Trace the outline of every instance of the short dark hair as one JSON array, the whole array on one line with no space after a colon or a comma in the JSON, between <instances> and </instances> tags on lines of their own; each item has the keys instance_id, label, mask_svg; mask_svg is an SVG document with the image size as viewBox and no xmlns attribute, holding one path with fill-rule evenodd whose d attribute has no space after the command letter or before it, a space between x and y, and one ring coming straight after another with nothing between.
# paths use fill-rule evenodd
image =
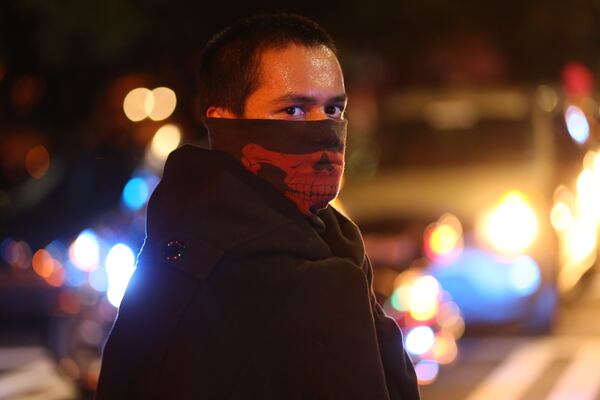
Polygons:
<instances>
[{"instance_id":1,"label":"short dark hair","mask_svg":"<svg viewBox=\"0 0 600 400\"><path fill-rule=\"evenodd\" d=\"M210 106L224 107L238 116L244 116L246 100L258 88L260 69L260 55L264 50L283 48L292 43L311 47L324 45L337 55L337 49L329 33L311 19L295 14L279 13L257 15L237 21L212 37L203 50L196 71L198 98L200 118L204 123L206 111Z\"/></svg>"}]
</instances>

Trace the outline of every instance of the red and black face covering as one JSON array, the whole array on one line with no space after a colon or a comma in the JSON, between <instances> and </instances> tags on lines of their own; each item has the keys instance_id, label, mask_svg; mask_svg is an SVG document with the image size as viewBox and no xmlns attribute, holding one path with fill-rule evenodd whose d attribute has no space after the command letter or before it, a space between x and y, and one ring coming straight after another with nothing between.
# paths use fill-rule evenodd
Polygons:
<instances>
[{"instance_id":1,"label":"red and black face covering","mask_svg":"<svg viewBox=\"0 0 600 400\"><path fill-rule=\"evenodd\" d=\"M208 118L207 124L211 149L223 151L238 159L248 170L269 182L295 204L304 215L310 216L327 207L328 203L337 197L344 168L344 158L347 120L294 121L263 119L240 119Z\"/></svg>"}]
</instances>

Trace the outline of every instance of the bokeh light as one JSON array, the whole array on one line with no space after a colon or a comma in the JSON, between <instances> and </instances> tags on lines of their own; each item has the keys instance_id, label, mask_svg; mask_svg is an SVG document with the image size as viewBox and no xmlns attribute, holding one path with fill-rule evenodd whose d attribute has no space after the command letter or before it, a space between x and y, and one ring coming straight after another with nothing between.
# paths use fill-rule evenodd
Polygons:
<instances>
[{"instance_id":1,"label":"bokeh light","mask_svg":"<svg viewBox=\"0 0 600 400\"><path fill-rule=\"evenodd\" d=\"M28 268L31 264L32 252L30 246L26 242L22 241L14 241L10 240L6 246L6 249L4 257L7 263L13 267L17 268L22 269Z\"/></svg>"},{"instance_id":2,"label":"bokeh light","mask_svg":"<svg viewBox=\"0 0 600 400\"><path fill-rule=\"evenodd\" d=\"M410 315L416 320L421 321L426 321L435 317L438 310L440 287L436 279L432 276L426 275L416 280L412 286L410 291L409 306Z\"/></svg>"},{"instance_id":3,"label":"bokeh light","mask_svg":"<svg viewBox=\"0 0 600 400\"><path fill-rule=\"evenodd\" d=\"M25 160L25 167L30 176L36 179L42 178L47 172L49 168L50 162L50 157L48 151L43 145L39 145L32 148L27 152Z\"/></svg>"},{"instance_id":4,"label":"bokeh light","mask_svg":"<svg viewBox=\"0 0 600 400\"><path fill-rule=\"evenodd\" d=\"M455 339L451 334L447 333L438 333L435 338L434 344L431 352L437 362L441 364L449 364L453 362L457 357L458 351L457 345Z\"/></svg>"},{"instance_id":5,"label":"bokeh light","mask_svg":"<svg viewBox=\"0 0 600 400\"><path fill-rule=\"evenodd\" d=\"M495 248L503 252L512 253L518 253L524 250L531 245L537 234L538 226L537 218L526 197L520 191L510 191L502 197L498 205L493 212L489 214L483 223L483 230L485 236Z\"/></svg>"},{"instance_id":6,"label":"bokeh light","mask_svg":"<svg viewBox=\"0 0 600 400\"><path fill-rule=\"evenodd\" d=\"M442 330L451 334L456 339L460 338L463 335L465 327L463 318L462 317L458 305L454 302L449 301L442 304L439 309L436 319Z\"/></svg>"},{"instance_id":7,"label":"bokeh light","mask_svg":"<svg viewBox=\"0 0 600 400\"><path fill-rule=\"evenodd\" d=\"M573 215L569 206L562 202L557 202L553 207L551 211L551 222L553 226L557 231L562 232L566 230L570 226L573 221Z\"/></svg>"},{"instance_id":8,"label":"bokeh light","mask_svg":"<svg viewBox=\"0 0 600 400\"><path fill-rule=\"evenodd\" d=\"M82 269L75 265L70 261L67 261L63 266L65 271L65 284L71 287L79 287L83 285L87 282L88 278L88 271L90 271L86 269ZM98 269L97 267L93 270Z\"/></svg>"},{"instance_id":9,"label":"bokeh light","mask_svg":"<svg viewBox=\"0 0 600 400\"><path fill-rule=\"evenodd\" d=\"M397 287L393 292L390 298L390 303L393 308L398 311L403 312L408 311L408 306L410 299L411 286L403 284Z\"/></svg>"},{"instance_id":10,"label":"bokeh light","mask_svg":"<svg viewBox=\"0 0 600 400\"><path fill-rule=\"evenodd\" d=\"M592 167L594 171L597 175L600 175L600 151L598 152L597 152L593 160Z\"/></svg>"},{"instance_id":11,"label":"bokeh light","mask_svg":"<svg viewBox=\"0 0 600 400\"><path fill-rule=\"evenodd\" d=\"M564 238L568 257L571 261L580 261L588 257L596 248L596 233L597 233L595 225L585 221L578 220L566 233L563 238Z\"/></svg>"},{"instance_id":12,"label":"bokeh light","mask_svg":"<svg viewBox=\"0 0 600 400\"><path fill-rule=\"evenodd\" d=\"M580 197L585 196L591 196L596 189L596 184L594 181L594 177L592 171L588 169L583 169L579 176L577 180L577 191Z\"/></svg>"},{"instance_id":13,"label":"bokeh light","mask_svg":"<svg viewBox=\"0 0 600 400\"><path fill-rule=\"evenodd\" d=\"M442 255L449 253L455 248L458 243L459 237L457 232L452 226L444 224L436 226L432 233L431 232L430 245L432 250L435 254Z\"/></svg>"},{"instance_id":14,"label":"bokeh light","mask_svg":"<svg viewBox=\"0 0 600 400\"><path fill-rule=\"evenodd\" d=\"M155 121L160 121L166 119L172 114L176 107L176 95L174 91L166 87L159 87L152 90L151 95L147 96L146 101L146 111L149 118Z\"/></svg>"},{"instance_id":15,"label":"bokeh light","mask_svg":"<svg viewBox=\"0 0 600 400\"><path fill-rule=\"evenodd\" d=\"M597 222L582 218L578 218L566 232L562 235L563 243L563 260L564 264L559 273L558 282L559 289L564 292L570 290L590 267L593 266L597 256L596 255L598 227Z\"/></svg>"},{"instance_id":16,"label":"bokeh light","mask_svg":"<svg viewBox=\"0 0 600 400\"><path fill-rule=\"evenodd\" d=\"M577 202L580 219L585 220L592 224L597 224L600 220L600 207L597 206L600 204L600 183L597 178L597 176L591 169L583 169L578 178L577 183Z\"/></svg>"},{"instance_id":17,"label":"bokeh light","mask_svg":"<svg viewBox=\"0 0 600 400\"><path fill-rule=\"evenodd\" d=\"M51 257L57 260L62 262L67 252L67 250L64 244L59 240L54 240L45 246L45 250L49 253Z\"/></svg>"},{"instance_id":18,"label":"bokeh light","mask_svg":"<svg viewBox=\"0 0 600 400\"><path fill-rule=\"evenodd\" d=\"M33 254L32 261L32 267L35 272L40 276L44 278L48 278L52 275L54 268L54 261L52 257L49 252L44 249L40 249Z\"/></svg>"},{"instance_id":19,"label":"bokeh light","mask_svg":"<svg viewBox=\"0 0 600 400\"><path fill-rule=\"evenodd\" d=\"M99 345L104 338L104 334L100 325L97 321L86 319L81 324L79 330L79 334L82 339L88 344L93 345Z\"/></svg>"},{"instance_id":20,"label":"bokeh light","mask_svg":"<svg viewBox=\"0 0 600 400\"><path fill-rule=\"evenodd\" d=\"M96 268L98 265L100 257L100 249L98 239L96 235L93 231L88 229L81 232L74 242L71 245L69 251L69 257L72 263L79 268L85 271L90 271Z\"/></svg>"},{"instance_id":21,"label":"bokeh light","mask_svg":"<svg viewBox=\"0 0 600 400\"><path fill-rule=\"evenodd\" d=\"M597 157L598 153L597 152L592 150L588 150L584 156L583 161L583 168L593 170L594 168L595 161Z\"/></svg>"},{"instance_id":22,"label":"bokeh light","mask_svg":"<svg viewBox=\"0 0 600 400\"><path fill-rule=\"evenodd\" d=\"M150 154L158 160L165 160L171 151L177 148L181 140L181 133L179 128L173 124L166 124L157 130L152 140L150 150Z\"/></svg>"},{"instance_id":23,"label":"bokeh light","mask_svg":"<svg viewBox=\"0 0 600 400\"><path fill-rule=\"evenodd\" d=\"M421 385L425 385L430 384L435 381L438 375L439 371L439 367L438 363L434 360L422 360L417 362L415 366L415 370L417 377L418 383Z\"/></svg>"},{"instance_id":24,"label":"bokeh light","mask_svg":"<svg viewBox=\"0 0 600 400\"><path fill-rule=\"evenodd\" d=\"M437 222L432 224L425 230L424 241L424 247L427 257L439 263L449 263L461 254L463 248L462 225L457 217L452 214L448 213L441 216Z\"/></svg>"},{"instance_id":25,"label":"bokeh light","mask_svg":"<svg viewBox=\"0 0 600 400\"><path fill-rule=\"evenodd\" d=\"M106 292L108 289L108 277L105 268L97 268L89 273L88 278L88 282L91 287L95 290L99 292Z\"/></svg>"},{"instance_id":26,"label":"bokeh light","mask_svg":"<svg viewBox=\"0 0 600 400\"><path fill-rule=\"evenodd\" d=\"M47 283L51 286L56 287L60 287L64 284L65 278L65 273L64 269L60 263L55 260L54 265L54 267L52 273L46 280Z\"/></svg>"},{"instance_id":27,"label":"bokeh light","mask_svg":"<svg viewBox=\"0 0 600 400\"><path fill-rule=\"evenodd\" d=\"M570 61L562 68L562 83L567 96L572 97L588 96L592 93L594 85L594 73L583 63L576 61Z\"/></svg>"},{"instance_id":28,"label":"bokeh light","mask_svg":"<svg viewBox=\"0 0 600 400\"><path fill-rule=\"evenodd\" d=\"M125 244L120 243L113 246L108 253L105 262L105 266L108 277L108 284L107 297L109 301L113 306L118 307L124 295L130 279L135 269L135 257L133 251Z\"/></svg>"},{"instance_id":29,"label":"bokeh light","mask_svg":"<svg viewBox=\"0 0 600 400\"><path fill-rule=\"evenodd\" d=\"M589 137L590 127L586 117L583 111L579 107L572 105L567 108L565 115L565 119L568 131L573 140L580 144L585 143Z\"/></svg>"},{"instance_id":30,"label":"bokeh light","mask_svg":"<svg viewBox=\"0 0 600 400\"><path fill-rule=\"evenodd\" d=\"M434 343L435 337L433 330L428 326L417 326L409 331L406 336L405 341L405 346L407 351L413 354L418 355L422 355L428 352L432 349Z\"/></svg>"},{"instance_id":31,"label":"bokeh light","mask_svg":"<svg viewBox=\"0 0 600 400\"><path fill-rule=\"evenodd\" d=\"M147 97L152 96L152 92L146 88L141 87L132 90L127 94L124 100L123 105L124 113L131 121L135 122L140 121L146 118L148 114L146 110L147 104Z\"/></svg>"},{"instance_id":32,"label":"bokeh light","mask_svg":"<svg viewBox=\"0 0 600 400\"><path fill-rule=\"evenodd\" d=\"M510 265L510 280L516 292L522 295L529 295L535 292L535 291L539 286L541 282L541 272L536 262L530 256L520 256Z\"/></svg>"},{"instance_id":33,"label":"bokeh light","mask_svg":"<svg viewBox=\"0 0 600 400\"><path fill-rule=\"evenodd\" d=\"M149 194L149 188L147 182L143 178L139 177L134 177L127 182L123 190L122 195L122 199L124 203L129 209L133 210L137 210L144 206L148 200Z\"/></svg>"},{"instance_id":34,"label":"bokeh light","mask_svg":"<svg viewBox=\"0 0 600 400\"><path fill-rule=\"evenodd\" d=\"M177 101L175 92L171 89L166 87L158 87L152 90L141 87L131 90L126 96L123 103L124 114L133 122L138 122L146 118L156 121L160 121L169 117L175 110Z\"/></svg>"},{"instance_id":35,"label":"bokeh light","mask_svg":"<svg viewBox=\"0 0 600 400\"><path fill-rule=\"evenodd\" d=\"M540 85L537 90L537 102L540 108L544 111L549 113L553 111L558 104L558 97L556 91L552 88L546 85Z\"/></svg>"}]
</instances>

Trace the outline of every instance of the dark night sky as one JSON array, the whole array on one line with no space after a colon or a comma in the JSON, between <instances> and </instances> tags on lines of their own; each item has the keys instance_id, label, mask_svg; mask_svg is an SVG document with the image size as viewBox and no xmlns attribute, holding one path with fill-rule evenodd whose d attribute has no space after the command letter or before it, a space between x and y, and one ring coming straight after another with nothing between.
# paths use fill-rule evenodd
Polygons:
<instances>
[{"instance_id":1,"label":"dark night sky","mask_svg":"<svg viewBox=\"0 0 600 400\"><path fill-rule=\"evenodd\" d=\"M352 61L357 54L375 54L386 66L386 86L396 87L411 84L445 84L447 65L468 57L473 49L493 53L501 65L500 72L491 75L495 81L550 81L558 79L561 67L570 59L577 59L597 70L600 36L600 2L591 0L559 1L467 1L427 0L410 2L392 1L300 2L283 4L272 1L235 3L221 2L209 7L200 2L178 1L65 1L21 0L5 3L0 10L0 63L7 72L0 85L0 94L4 99L1 118L6 121L17 117L6 98L12 80L23 74L37 75L45 81L45 94L38 107L21 118L47 120L51 125L76 120L71 114L83 116L95 106L99 90L110 80L127 73L140 72L155 75L188 74L192 85L194 56L211 34L236 18L264 11L286 11L299 12L315 19L331 31L342 51L341 56L349 79L370 73L353 67Z\"/></svg>"},{"instance_id":2,"label":"dark night sky","mask_svg":"<svg viewBox=\"0 0 600 400\"><path fill-rule=\"evenodd\" d=\"M248 2L241 6L234 3L220 2L210 8L200 2L178 1L152 1L138 2L113 0L82 2L68 1L20 0L3 5L0 15L0 56L8 65L20 70L48 71L62 69L119 72L133 68L159 68L179 62L204 43L211 33L239 17L262 11L289 11L302 13L317 20L330 30L343 48L351 50L368 48L384 53L393 66L411 64L417 56L438 41L459 34L478 34L490 41L510 60L512 78L528 79L554 72L567 57L577 57L589 62L596 62L594 47L600 33L597 22L600 9L600 3L591 0L557 1L467 1L427 0L415 2L388 1L307 2L282 4L274 1Z\"/></svg>"}]
</instances>

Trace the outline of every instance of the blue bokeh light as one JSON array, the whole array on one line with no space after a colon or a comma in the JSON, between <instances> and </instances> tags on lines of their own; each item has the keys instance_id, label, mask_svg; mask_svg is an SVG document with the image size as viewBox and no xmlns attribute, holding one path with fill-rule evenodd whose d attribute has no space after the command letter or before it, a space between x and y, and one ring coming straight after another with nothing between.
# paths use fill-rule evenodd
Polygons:
<instances>
[{"instance_id":1,"label":"blue bokeh light","mask_svg":"<svg viewBox=\"0 0 600 400\"><path fill-rule=\"evenodd\" d=\"M467 323L484 323L509 321L519 316L526 309L527 299L537 291L541 284L541 276L538 265L530 256L523 256L511 259L502 259L490 252L475 248L465 248L462 254L450 264L442 265L434 264L430 266L430 272L450 294L459 307Z\"/></svg>"},{"instance_id":2,"label":"blue bokeh light","mask_svg":"<svg viewBox=\"0 0 600 400\"><path fill-rule=\"evenodd\" d=\"M133 210L137 210L144 206L148 199L150 191L149 187L147 183L143 178L139 177L134 177L128 181L123 190L122 197L124 203L129 209Z\"/></svg>"},{"instance_id":3,"label":"blue bokeh light","mask_svg":"<svg viewBox=\"0 0 600 400\"><path fill-rule=\"evenodd\" d=\"M569 106L565 114L565 119L568 131L570 135L577 143L582 144L586 142L589 136L590 128L589 124L585 115L583 111L579 108L575 106Z\"/></svg>"},{"instance_id":4,"label":"blue bokeh light","mask_svg":"<svg viewBox=\"0 0 600 400\"><path fill-rule=\"evenodd\" d=\"M515 260L510 267L510 279L514 289L518 293L522 295L529 295L535 292L535 291L539 286L541 282L541 275L540 270L536 262L530 256L521 256Z\"/></svg>"},{"instance_id":5,"label":"blue bokeh light","mask_svg":"<svg viewBox=\"0 0 600 400\"><path fill-rule=\"evenodd\" d=\"M108 289L108 283L109 285L107 273L104 267L99 267L89 273L88 280L89 283L92 288L99 292L106 292Z\"/></svg>"},{"instance_id":6,"label":"blue bokeh light","mask_svg":"<svg viewBox=\"0 0 600 400\"><path fill-rule=\"evenodd\" d=\"M87 272L82 270L76 266L70 261L68 261L64 264L65 274L65 282L67 286L74 287L80 287L86 282L87 278Z\"/></svg>"}]
</instances>

